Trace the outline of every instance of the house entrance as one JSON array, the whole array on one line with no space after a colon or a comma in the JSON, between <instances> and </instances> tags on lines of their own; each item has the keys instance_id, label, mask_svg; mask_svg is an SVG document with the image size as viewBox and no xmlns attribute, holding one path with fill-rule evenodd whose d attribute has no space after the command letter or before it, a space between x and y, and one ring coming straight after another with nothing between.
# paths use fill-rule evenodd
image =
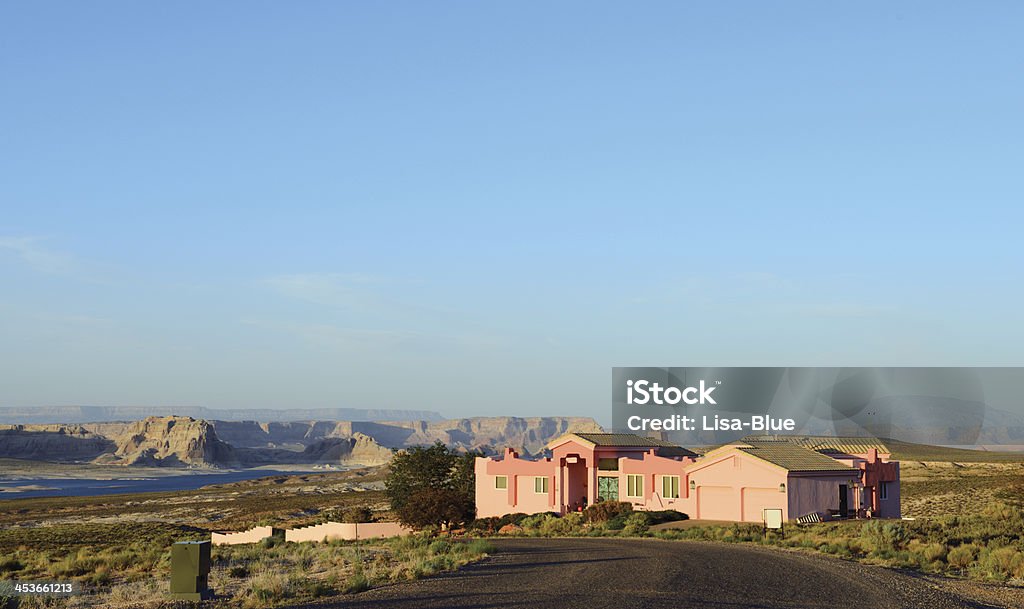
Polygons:
<instances>
[{"instance_id":1,"label":"house entrance","mask_svg":"<svg viewBox=\"0 0 1024 609\"><path fill-rule=\"evenodd\" d=\"M847 485L841 484L839 487L839 515L845 518L848 514L848 497L849 497Z\"/></svg>"},{"instance_id":2,"label":"house entrance","mask_svg":"<svg viewBox=\"0 0 1024 609\"><path fill-rule=\"evenodd\" d=\"M618 477L614 477L598 476L597 501L619 501L619 481Z\"/></svg>"}]
</instances>

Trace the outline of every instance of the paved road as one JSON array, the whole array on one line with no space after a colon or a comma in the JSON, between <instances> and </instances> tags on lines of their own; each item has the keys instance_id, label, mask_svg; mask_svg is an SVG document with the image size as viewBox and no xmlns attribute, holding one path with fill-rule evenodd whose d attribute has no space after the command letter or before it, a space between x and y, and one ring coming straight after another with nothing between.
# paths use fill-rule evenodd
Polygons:
<instances>
[{"instance_id":1,"label":"paved road","mask_svg":"<svg viewBox=\"0 0 1024 609\"><path fill-rule=\"evenodd\" d=\"M628 539L505 539L496 541L499 551L495 556L452 574L376 589L355 596L336 607L371 609L618 609L646 608L735 609L817 608L824 609L978 609L983 607L935 590L915 578L888 570L822 557L748 546Z\"/></svg>"}]
</instances>

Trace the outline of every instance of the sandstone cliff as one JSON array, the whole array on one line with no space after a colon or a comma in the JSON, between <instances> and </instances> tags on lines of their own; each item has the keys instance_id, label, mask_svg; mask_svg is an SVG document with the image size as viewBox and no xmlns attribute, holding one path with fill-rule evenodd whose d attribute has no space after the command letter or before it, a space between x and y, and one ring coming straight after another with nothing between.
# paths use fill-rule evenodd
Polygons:
<instances>
[{"instance_id":1,"label":"sandstone cliff","mask_svg":"<svg viewBox=\"0 0 1024 609\"><path fill-rule=\"evenodd\" d=\"M600 427L590 418L552 417L523 418L509 417L486 417L440 421L404 421L382 423L335 421L280 422L265 423L212 421L174 416L148 418L141 421L79 425L26 425L0 426L0 457L56 461L92 461L99 464L186 467L248 467L261 465L298 464L378 465L389 461L395 449L440 441L458 450L480 450L494 454L511 446L524 455L538 454L552 438L571 431L600 431Z\"/></svg>"},{"instance_id":2,"label":"sandstone cliff","mask_svg":"<svg viewBox=\"0 0 1024 609\"><path fill-rule=\"evenodd\" d=\"M401 448L440 441L456 449L498 452L511 446L525 455L538 454L551 439L572 431L601 431L601 427L591 418L579 417L479 417L474 418L433 421L354 422L321 421L274 423L211 421L220 438L237 447L302 449L326 438L348 438L362 434L389 448Z\"/></svg>"},{"instance_id":3,"label":"sandstone cliff","mask_svg":"<svg viewBox=\"0 0 1024 609\"><path fill-rule=\"evenodd\" d=\"M188 417L151 417L127 426L115 439L117 447L114 452L101 458L103 462L127 465L171 466L205 467L235 464L238 460L233 448L219 439L209 422Z\"/></svg>"},{"instance_id":4,"label":"sandstone cliff","mask_svg":"<svg viewBox=\"0 0 1024 609\"><path fill-rule=\"evenodd\" d=\"M0 425L0 457L39 460L52 460L56 457L63 461L87 461L114 450L116 446L112 440L100 434L93 433L81 426L71 425Z\"/></svg>"}]
</instances>

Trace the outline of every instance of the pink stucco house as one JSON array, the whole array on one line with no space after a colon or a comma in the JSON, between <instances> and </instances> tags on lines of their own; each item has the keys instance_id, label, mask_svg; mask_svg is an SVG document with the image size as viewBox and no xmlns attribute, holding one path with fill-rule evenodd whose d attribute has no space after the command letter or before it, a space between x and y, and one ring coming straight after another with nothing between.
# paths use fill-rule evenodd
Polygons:
<instances>
[{"instance_id":1,"label":"pink stucco house","mask_svg":"<svg viewBox=\"0 0 1024 609\"><path fill-rule=\"evenodd\" d=\"M899 467L883 443L873 439L796 436L749 437L717 448L702 455L664 441L631 434L605 433L569 433L548 444L549 457L534 460L521 458L509 448L501 458L479 457L475 463L477 517L501 516L510 513L569 512L603 500L628 501L638 510L675 509L697 519L761 522L764 508L780 508L788 521L812 513L823 515L865 515L900 518Z\"/></svg>"}]
</instances>

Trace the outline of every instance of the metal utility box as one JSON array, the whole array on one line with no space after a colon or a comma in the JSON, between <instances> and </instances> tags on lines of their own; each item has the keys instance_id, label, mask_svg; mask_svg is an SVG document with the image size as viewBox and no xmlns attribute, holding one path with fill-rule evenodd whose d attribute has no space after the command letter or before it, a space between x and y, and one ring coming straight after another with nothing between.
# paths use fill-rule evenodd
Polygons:
<instances>
[{"instance_id":1,"label":"metal utility box","mask_svg":"<svg viewBox=\"0 0 1024 609\"><path fill-rule=\"evenodd\" d=\"M171 582L170 591L173 598L185 600L202 600L212 597L212 592L208 587L208 579L211 563L211 541L190 541L188 542L177 542L172 545L171 562Z\"/></svg>"}]
</instances>

